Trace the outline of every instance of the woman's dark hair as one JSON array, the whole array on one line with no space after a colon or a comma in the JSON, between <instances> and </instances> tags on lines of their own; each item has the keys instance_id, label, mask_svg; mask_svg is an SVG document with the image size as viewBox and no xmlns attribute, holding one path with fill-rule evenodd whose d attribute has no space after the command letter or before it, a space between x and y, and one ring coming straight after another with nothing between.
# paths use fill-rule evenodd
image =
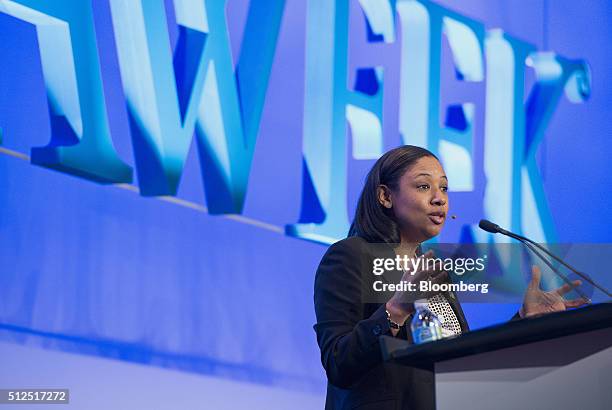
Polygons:
<instances>
[{"instance_id":1,"label":"woman's dark hair","mask_svg":"<svg viewBox=\"0 0 612 410\"><path fill-rule=\"evenodd\" d=\"M435 155L426 149L410 145L404 145L391 150L378 159L368 174L357 205L355 216L347 236L361 236L369 242L396 244L400 243L400 233L392 209L386 208L378 201L377 190L380 185L385 185L395 192L399 187L399 181L403 174L422 157L432 157L438 159Z\"/></svg>"}]
</instances>

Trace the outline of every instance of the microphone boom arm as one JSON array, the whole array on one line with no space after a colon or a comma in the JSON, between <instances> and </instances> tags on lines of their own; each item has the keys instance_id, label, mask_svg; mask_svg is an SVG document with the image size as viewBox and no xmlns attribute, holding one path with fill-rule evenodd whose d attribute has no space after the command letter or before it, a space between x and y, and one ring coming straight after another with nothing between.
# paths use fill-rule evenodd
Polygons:
<instances>
[{"instance_id":1,"label":"microphone boom arm","mask_svg":"<svg viewBox=\"0 0 612 410\"><path fill-rule=\"evenodd\" d=\"M479 227L484 230L491 233L499 233L517 240L522 243L542 260L559 276L568 284L573 287L568 278L553 267L549 260L548 260L540 253L536 251L536 248L558 262L583 279L604 293L609 297L612 297L612 294L605 288L598 284L587 275L574 268L559 257L555 255L543 246L530 239L506 230L491 222L483 219L479 222ZM583 297L590 301L591 300L575 287L575 290Z\"/></svg>"}]
</instances>

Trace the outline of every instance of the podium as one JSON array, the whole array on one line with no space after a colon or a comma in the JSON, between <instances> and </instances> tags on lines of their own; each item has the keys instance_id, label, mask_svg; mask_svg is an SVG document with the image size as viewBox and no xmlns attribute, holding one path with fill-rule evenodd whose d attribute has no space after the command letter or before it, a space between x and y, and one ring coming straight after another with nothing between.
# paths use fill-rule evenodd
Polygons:
<instances>
[{"instance_id":1,"label":"podium","mask_svg":"<svg viewBox=\"0 0 612 410\"><path fill-rule=\"evenodd\" d=\"M434 373L436 409L484 409L488 410L519 409L537 410L542 409L612 409L612 303L602 303L578 309L513 321L490 327L468 332L462 335L419 345L411 344L404 340L386 336L380 338L383 359L401 365L417 367Z\"/></svg>"}]
</instances>

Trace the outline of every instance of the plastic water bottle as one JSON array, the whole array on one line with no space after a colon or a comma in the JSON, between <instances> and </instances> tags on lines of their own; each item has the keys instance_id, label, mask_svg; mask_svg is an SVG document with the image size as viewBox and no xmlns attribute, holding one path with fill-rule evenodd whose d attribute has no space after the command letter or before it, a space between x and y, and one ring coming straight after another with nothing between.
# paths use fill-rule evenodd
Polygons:
<instances>
[{"instance_id":1,"label":"plastic water bottle","mask_svg":"<svg viewBox=\"0 0 612 410\"><path fill-rule=\"evenodd\" d=\"M411 328L413 339L415 344L419 344L442 339L442 326L437 316L428 309L428 305L426 300L417 300L414 304L416 310L413 318L411 322Z\"/></svg>"}]
</instances>

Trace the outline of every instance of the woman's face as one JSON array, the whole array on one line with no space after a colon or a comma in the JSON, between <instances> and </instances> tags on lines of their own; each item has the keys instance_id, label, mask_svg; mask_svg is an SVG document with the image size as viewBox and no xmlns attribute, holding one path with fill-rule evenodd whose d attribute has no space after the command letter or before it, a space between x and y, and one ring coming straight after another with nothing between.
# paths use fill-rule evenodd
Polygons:
<instances>
[{"instance_id":1,"label":"woman's face","mask_svg":"<svg viewBox=\"0 0 612 410\"><path fill-rule=\"evenodd\" d=\"M402 240L412 243L420 243L439 234L445 222L448 210L448 180L442 167L438 160L432 157L422 157L403 174L395 191L389 190L389 196L392 208L402 234Z\"/></svg>"}]
</instances>

